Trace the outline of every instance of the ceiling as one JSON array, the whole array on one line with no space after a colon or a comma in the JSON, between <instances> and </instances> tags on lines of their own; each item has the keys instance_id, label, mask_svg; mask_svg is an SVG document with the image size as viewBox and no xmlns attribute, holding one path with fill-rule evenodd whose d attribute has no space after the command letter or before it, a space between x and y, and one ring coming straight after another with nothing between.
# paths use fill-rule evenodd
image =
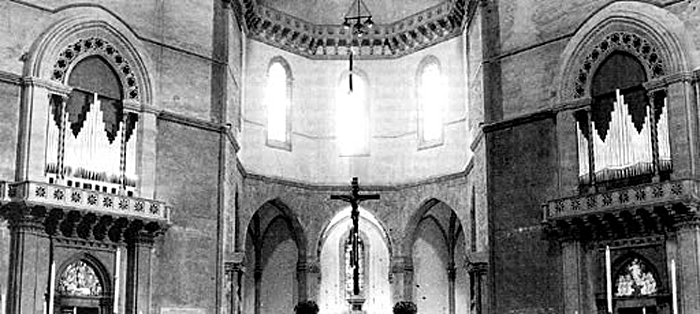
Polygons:
<instances>
[{"instance_id":1,"label":"ceiling","mask_svg":"<svg viewBox=\"0 0 700 314\"><path fill-rule=\"evenodd\" d=\"M345 14L354 3L354 0L258 0L258 3L280 11L314 24L321 25L341 24ZM386 24L398 21L409 16L420 12L433 6L447 2L443 0L363 0L371 13L375 22L381 24ZM356 12L355 8L352 12Z\"/></svg>"}]
</instances>

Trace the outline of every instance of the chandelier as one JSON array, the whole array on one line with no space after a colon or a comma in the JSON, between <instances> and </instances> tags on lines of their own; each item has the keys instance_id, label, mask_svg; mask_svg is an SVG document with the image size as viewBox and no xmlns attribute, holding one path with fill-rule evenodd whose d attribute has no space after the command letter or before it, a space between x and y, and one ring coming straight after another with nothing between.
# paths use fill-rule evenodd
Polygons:
<instances>
[{"instance_id":1,"label":"chandelier","mask_svg":"<svg viewBox=\"0 0 700 314\"><path fill-rule=\"evenodd\" d=\"M373 27L374 23L372 20L372 16L369 10L365 4L362 0L355 0L351 5L348 10L344 16L344 21L342 25L348 31L352 27L352 34L359 37L369 34L369 29Z\"/></svg>"},{"instance_id":2,"label":"chandelier","mask_svg":"<svg viewBox=\"0 0 700 314\"><path fill-rule=\"evenodd\" d=\"M347 30L352 29L352 35L359 37L369 34L369 29L373 27L374 25L371 14L368 8L362 0L355 0L350 6L344 17L343 28ZM353 53L350 48L349 55L349 92L353 92Z\"/></svg>"}]
</instances>

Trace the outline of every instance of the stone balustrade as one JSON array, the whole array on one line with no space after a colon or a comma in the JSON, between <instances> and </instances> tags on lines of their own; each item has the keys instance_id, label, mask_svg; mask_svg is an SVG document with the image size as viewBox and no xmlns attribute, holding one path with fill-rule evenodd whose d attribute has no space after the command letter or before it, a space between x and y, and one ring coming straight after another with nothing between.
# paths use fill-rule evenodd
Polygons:
<instances>
[{"instance_id":1,"label":"stone balustrade","mask_svg":"<svg viewBox=\"0 0 700 314\"><path fill-rule=\"evenodd\" d=\"M669 205L677 203L697 203L700 198L700 182L695 180L688 179L684 180L667 181L634 186L592 194L571 197L551 200L542 205L543 217L545 221L553 219L566 218L582 215L612 212L623 209Z\"/></svg>"},{"instance_id":2,"label":"stone balustrade","mask_svg":"<svg viewBox=\"0 0 700 314\"><path fill-rule=\"evenodd\" d=\"M164 202L142 198L98 192L97 191L40 182L24 181L26 182L0 182L0 199L3 205L12 202L23 202L28 205L60 208L70 210L74 210L101 215L107 215L165 223L169 223L170 217L170 209Z\"/></svg>"}]
</instances>

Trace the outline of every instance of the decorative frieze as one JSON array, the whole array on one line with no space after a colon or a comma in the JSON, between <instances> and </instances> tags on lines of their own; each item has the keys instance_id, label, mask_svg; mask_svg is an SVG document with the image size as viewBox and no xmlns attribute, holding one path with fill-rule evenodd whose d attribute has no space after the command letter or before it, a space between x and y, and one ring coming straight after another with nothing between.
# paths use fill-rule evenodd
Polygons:
<instances>
[{"instance_id":1,"label":"decorative frieze","mask_svg":"<svg viewBox=\"0 0 700 314\"><path fill-rule=\"evenodd\" d=\"M87 213L106 214L123 217L134 218L165 223L169 222L169 208L165 203L160 201L99 192L90 190L53 184L27 181L15 183L5 182L0 183L0 199L3 203L12 202L22 202L29 205L38 205L47 207L60 208L82 211Z\"/></svg>"},{"instance_id":2,"label":"decorative frieze","mask_svg":"<svg viewBox=\"0 0 700 314\"><path fill-rule=\"evenodd\" d=\"M447 1L393 23L374 26L365 37L354 37L351 30L344 29L339 21L338 25L319 25L308 22L250 0L241 0L233 5L234 10L240 10L237 15L244 20L248 35L251 38L312 59L345 59L352 48L354 56L360 59L372 59L393 58L405 55L460 35L467 16L467 0L457 0Z\"/></svg>"},{"instance_id":3,"label":"decorative frieze","mask_svg":"<svg viewBox=\"0 0 700 314\"><path fill-rule=\"evenodd\" d=\"M52 75L51 79L57 82L66 83L66 75L77 62L88 56L97 55L108 61L112 65L114 69L120 72L119 76L124 90L124 99L139 99L139 89L134 70L124 56L118 51L116 47L104 39L97 37L91 37L89 38L83 38L72 44L67 46L59 55L53 67Z\"/></svg>"},{"instance_id":4,"label":"decorative frieze","mask_svg":"<svg viewBox=\"0 0 700 314\"><path fill-rule=\"evenodd\" d=\"M609 54L615 51L624 51L633 55L642 63L651 79L655 79L664 76L666 72L665 68L665 64L660 53L654 44L636 34L627 32L615 32L610 34L597 44L584 59L579 69L574 85L573 95L576 99L584 96L588 87L593 73Z\"/></svg>"},{"instance_id":5,"label":"decorative frieze","mask_svg":"<svg viewBox=\"0 0 700 314\"><path fill-rule=\"evenodd\" d=\"M699 191L700 187L700 182L688 179L689 180L667 181L635 186L588 195L580 195L572 197L552 200L547 202L542 205L544 220L570 217L593 213L602 213L627 208L652 207L662 205L678 203L697 203L700 199Z\"/></svg>"}]
</instances>

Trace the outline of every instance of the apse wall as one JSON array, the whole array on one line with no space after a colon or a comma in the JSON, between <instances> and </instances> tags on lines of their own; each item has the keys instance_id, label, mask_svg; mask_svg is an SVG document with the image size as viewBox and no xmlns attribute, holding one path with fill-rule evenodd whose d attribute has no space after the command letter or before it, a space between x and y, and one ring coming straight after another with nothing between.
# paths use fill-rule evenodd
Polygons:
<instances>
[{"instance_id":1,"label":"apse wall","mask_svg":"<svg viewBox=\"0 0 700 314\"><path fill-rule=\"evenodd\" d=\"M335 119L336 90L342 74L348 70L349 60L311 60L253 40L249 41L247 46L246 73L240 158L245 169L251 173L317 184L333 184L346 183L351 176L359 176L364 183L391 184L414 181L463 171L468 163L469 143L466 122L465 57L462 37L453 39L404 57L391 60L355 60L355 68L366 74L369 87L369 123L370 127L369 156L342 157L336 140ZM444 118L444 143L440 146L419 150L416 78L419 65L426 56L435 56L440 62L443 75L446 79L448 101ZM272 147L266 145L266 124L265 89L268 65L273 57L282 57L290 66L293 79L291 119L291 151Z\"/></svg>"}]
</instances>

